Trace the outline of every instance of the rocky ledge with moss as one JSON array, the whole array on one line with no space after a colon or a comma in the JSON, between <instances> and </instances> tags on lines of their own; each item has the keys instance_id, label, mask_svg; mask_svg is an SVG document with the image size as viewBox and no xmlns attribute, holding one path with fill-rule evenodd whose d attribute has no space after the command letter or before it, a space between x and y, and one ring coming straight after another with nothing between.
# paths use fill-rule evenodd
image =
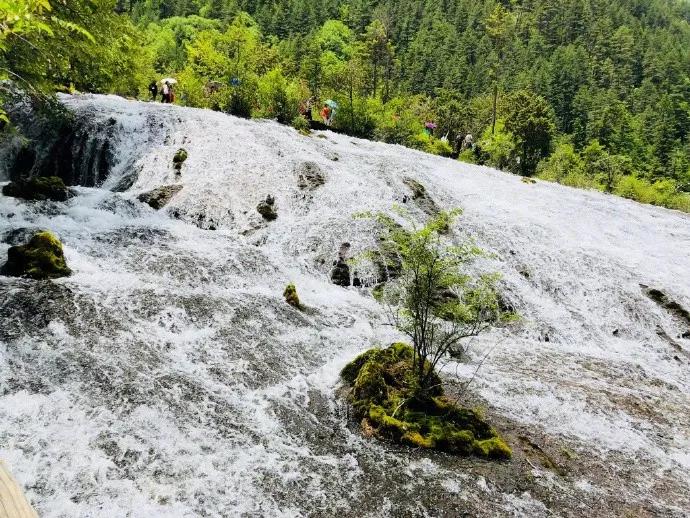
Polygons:
<instances>
[{"instance_id":1,"label":"rocky ledge with moss","mask_svg":"<svg viewBox=\"0 0 690 518\"><path fill-rule=\"evenodd\" d=\"M348 397L354 408L356 417L361 419L363 431L379 438L414 447L433 449L460 455L473 455L494 459L509 459L512 453L510 448L476 410L461 408L444 395L441 379L433 372L432 390L423 395L415 389L415 377L413 371L413 348L405 344L397 343L385 349L372 349L358 356L342 370L341 376L350 388Z\"/></svg>"},{"instance_id":2,"label":"rocky ledge with moss","mask_svg":"<svg viewBox=\"0 0 690 518\"><path fill-rule=\"evenodd\" d=\"M0 270L3 275L19 277L27 277L35 279L45 279L69 276L71 272L66 263L61 242L55 235L47 231L42 231L33 235L29 242L24 245L10 247L8 251L8 260Z\"/></svg>"},{"instance_id":3,"label":"rocky ledge with moss","mask_svg":"<svg viewBox=\"0 0 690 518\"><path fill-rule=\"evenodd\" d=\"M65 185L62 179L56 176L50 176L46 177L38 177L27 179L22 179L11 182L2 188L2 195L36 201L49 200L62 202L74 196L74 192Z\"/></svg>"}]
</instances>

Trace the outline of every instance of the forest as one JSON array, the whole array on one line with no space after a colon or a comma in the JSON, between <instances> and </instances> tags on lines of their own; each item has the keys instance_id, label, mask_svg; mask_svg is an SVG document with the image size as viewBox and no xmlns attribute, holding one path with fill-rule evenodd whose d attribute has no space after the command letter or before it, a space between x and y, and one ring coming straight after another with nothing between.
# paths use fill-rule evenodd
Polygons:
<instances>
[{"instance_id":1,"label":"forest","mask_svg":"<svg viewBox=\"0 0 690 518\"><path fill-rule=\"evenodd\" d=\"M337 102L332 129L352 135L397 144L572 186L601 190L643 202L690 212L690 3L680 0L455 0L277 0L0 0L0 76L39 96L65 91L112 93L142 99L150 98L148 84L167 76L176 78L175 92L177 104L214 109L245 117L272 118L305 130L303 103L314 97L313 118L317 119L324 100ZM473 145L463 145L469 133ZM0 94L10 91L5 81Z\"/></svg>"}]
</instances>

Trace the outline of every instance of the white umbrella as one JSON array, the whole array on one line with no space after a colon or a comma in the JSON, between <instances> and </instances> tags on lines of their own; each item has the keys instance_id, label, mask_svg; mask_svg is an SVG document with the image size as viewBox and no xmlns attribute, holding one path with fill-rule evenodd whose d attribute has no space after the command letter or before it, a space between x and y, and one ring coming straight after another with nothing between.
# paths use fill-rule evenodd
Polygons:
<instances>
[{"instance_id":1,"label":"white umbrella","mask_svg":"<svg viewBox=\"0 0 690 518\"><path fill-rule=\"evenodd\" d=\"M177 80L173 78L165 78L160 80L160 82L164 84L165 83L176 84L177 82Z\"/></svg>"}]
</instances>

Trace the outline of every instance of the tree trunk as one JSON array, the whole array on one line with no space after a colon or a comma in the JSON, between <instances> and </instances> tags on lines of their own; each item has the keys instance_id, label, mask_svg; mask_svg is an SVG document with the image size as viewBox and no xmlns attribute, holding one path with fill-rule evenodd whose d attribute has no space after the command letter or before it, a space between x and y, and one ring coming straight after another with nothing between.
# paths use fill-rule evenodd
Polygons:
<instances>
[{"instance_id":1,"label":"tree trunk","mask_svg":"<svg viewBox=\"0 0 690 518\"><path fill-rule=\"evenodd\" d=\"M496 134L495 133L496 120L497 110L498 85L498 84L497 80L494 84L493 98L492 119L492 135Z\"/></svg>"}]
</instances>

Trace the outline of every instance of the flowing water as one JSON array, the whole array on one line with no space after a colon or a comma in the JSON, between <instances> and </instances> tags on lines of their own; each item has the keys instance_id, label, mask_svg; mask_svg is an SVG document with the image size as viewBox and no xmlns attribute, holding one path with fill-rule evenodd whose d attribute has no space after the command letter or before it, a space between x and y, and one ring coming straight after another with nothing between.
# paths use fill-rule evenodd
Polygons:
<instances>
[{"instance_id":1,"label":"flowing water","mask_svg":"<svg viewBox=\"0 0 690 518\"><path fill-rule=\"evenodd\" d=\"M64 97L60 99L75 113L83 134L67 143L77 195L66 203L28 202L0 196L0 256L35 229L46 228L60 235L73 276L45 282L0 277L0 454L43 517L293 516L530 516L683 515L690 507L690 337L690 322L646 289L658 289L683 308L690 308L690 216L680 213L548 183L525 184L518 177L405 149L325 132L306 137L273 122L243 120L213 112L99 96ZM354 258L376 245L373 222L354 216L363 211L391 211L395 205L406 206L417 223L426 220L427 200L410 200L406 177L420 182L438 207L464 209L453 234L472 238L492 254L474 268L502 273L502 296L523 317L516 326L493 330L475 341L467 362L447 365L447 373L473 379L471 398L506 435L516 454L513 462L496 464L395 447L361 436L340 394L339 371L357 352L399 339L368 289L332 285L328 276L342 243L350 242ZM157 212L137 200L138 194L171 183L184 186L165 208ZM282 290L293 281L307 310L299 313L283 301ZM269 194L276 198L277 220L265 223L255 208ZM304 168L321 171L324 183L298 185ZM173 168L172 157L181 146L189 152L179 175ZM371 281L376 272L363 261L357 275Z\"/></svg>"}]
</instances>

